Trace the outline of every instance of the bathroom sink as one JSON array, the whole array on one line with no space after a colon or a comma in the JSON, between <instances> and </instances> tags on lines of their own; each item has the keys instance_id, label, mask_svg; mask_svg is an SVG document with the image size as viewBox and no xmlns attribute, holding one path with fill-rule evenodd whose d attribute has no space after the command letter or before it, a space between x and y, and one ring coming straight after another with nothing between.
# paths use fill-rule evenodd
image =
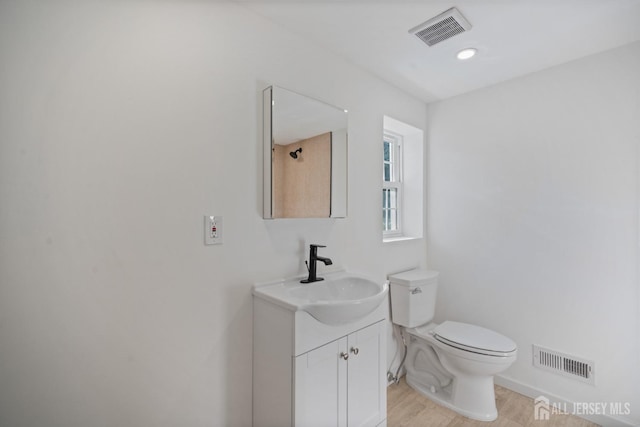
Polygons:
<instances>
[{"instance_id":1,"label":"bathroom sink","mask_svg":"<svg viewBox=\"0 0 640 427\"><path fill-rule=\"evenodd\" d=\"M356 321L370 313L378 307L384 299L389 285L385 282L379 283L363 276L345 272L336 273L324 274L324 280L307 284L300 283L301 277L288 280L281 280L270 283L255 286L253 291L254 295L294 311L305 311L319 321L329 325L338 325Z\"/></svg>"}]
</instances>

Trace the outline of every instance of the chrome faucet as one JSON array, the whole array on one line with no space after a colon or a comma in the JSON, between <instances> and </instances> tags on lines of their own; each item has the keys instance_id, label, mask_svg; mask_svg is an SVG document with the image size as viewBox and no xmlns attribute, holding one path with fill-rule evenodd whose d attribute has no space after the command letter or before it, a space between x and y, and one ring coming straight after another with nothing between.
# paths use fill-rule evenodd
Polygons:
<instances>
[{"instance_id":1,"label":"chrome faucet","mask_svg":"<svg viewBox=\"0 0 640 427\"><path fill-rule=\"evenodd\" d=\"M311 244L310 247L310 251L308 268L309 274L308 278L301 280L301 283L310 283L325 280L321 277L317 277L317 269L316 265L318 261L322 262L326 265L332 265L332 260L329 258L317 256L317 249L327 247L323 245Z\"/></svg>"}]
</instances>

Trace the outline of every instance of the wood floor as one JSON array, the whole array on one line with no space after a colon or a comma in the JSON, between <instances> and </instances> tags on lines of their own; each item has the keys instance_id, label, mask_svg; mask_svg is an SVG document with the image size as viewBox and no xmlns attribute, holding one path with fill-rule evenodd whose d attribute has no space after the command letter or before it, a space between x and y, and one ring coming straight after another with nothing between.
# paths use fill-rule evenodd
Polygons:
<instances>
[{"instance_id":1,"label":"wood floor","mask_svg":"<svg viewBox=\"0 0 640 427\"><path fill-rule=\"evenodd\" d=\"M388 386L387 403L387 427L486 427L490 426L511 427L596 427L597 425L575 416L552 414L548 421L534 421L534 401L529 398L502 387L496 385L496 404L499 416L497 420L492 422L482 422L469 419L435 403L410 388L403 377L399 384Z\"/></svg>"}]
</instances>

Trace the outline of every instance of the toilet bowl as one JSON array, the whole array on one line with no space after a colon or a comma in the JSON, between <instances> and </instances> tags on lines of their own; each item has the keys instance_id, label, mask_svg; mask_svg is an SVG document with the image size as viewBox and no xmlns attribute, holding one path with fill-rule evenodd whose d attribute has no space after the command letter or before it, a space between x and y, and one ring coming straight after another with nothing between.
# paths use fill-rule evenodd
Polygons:
<instances>
[{"instance_id":1,"label":"toilet bowl","mask_svg":"<svg viewBox=\"0 0 640 427\"><path fill-rule=\"evenodd\" d=\"M412 270L389 276L391 294L392 322L401 326L407 340L407 356L405 362L407 383L423 395L469 418L484 421L491 421L497 419L493 376L504 371L517 359L517 346L512 340L496 332L479 326L453 321L446 321L439 324L431 322L434 314L438 272L426 270Z\"/></svg>"}]
</instances>

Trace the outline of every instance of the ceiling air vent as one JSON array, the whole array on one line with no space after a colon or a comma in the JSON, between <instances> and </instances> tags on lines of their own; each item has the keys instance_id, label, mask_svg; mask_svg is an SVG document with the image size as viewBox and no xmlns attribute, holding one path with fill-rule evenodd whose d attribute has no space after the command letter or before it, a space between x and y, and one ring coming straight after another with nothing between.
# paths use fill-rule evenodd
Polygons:
<instances>
[{"instance_id":1,"label":"ceiling air vent","mask_svg":"<svg viewBox=\"0 0 640 427\"><path fill-rule=\"evenodd\" d=\"M432 46L456 35L471 29L471 25L456 8L451 8L435 17L409 30L409 33L414 34L425 43L429 46Z\"/></svg>"}]
</instances>

